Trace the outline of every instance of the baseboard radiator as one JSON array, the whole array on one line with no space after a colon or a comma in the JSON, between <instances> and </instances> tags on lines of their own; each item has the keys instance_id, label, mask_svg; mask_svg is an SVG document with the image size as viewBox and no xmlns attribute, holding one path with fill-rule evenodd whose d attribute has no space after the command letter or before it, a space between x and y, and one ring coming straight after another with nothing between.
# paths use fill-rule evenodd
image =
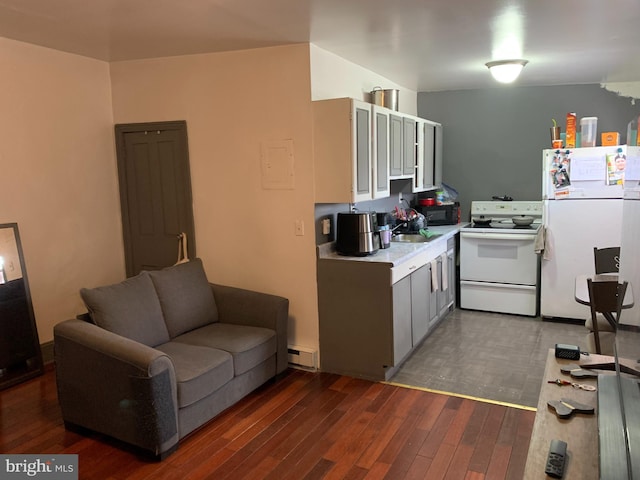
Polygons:
<instances>
[{"instance_id":1,"label":"baseboard radiator","mask_svg":"<svg viewBox=\"0 0 640 480\"><path fill-rule=\"evenodd\" d=\"M317 352L309 348L291 345L288 348L288 359L290 367L298 368L310 371L317 371Z\"/></svg>"}]
</instances>

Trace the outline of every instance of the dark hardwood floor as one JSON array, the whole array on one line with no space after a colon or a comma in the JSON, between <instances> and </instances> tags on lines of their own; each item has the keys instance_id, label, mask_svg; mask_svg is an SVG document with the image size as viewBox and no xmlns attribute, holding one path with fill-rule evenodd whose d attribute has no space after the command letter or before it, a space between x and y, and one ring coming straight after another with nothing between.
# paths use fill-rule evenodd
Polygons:
<instances>
[{"instance_id":1,"label":"dark hardwood floor","mask_svg":"<svg viewBox=\"0 0 640 480\"><path fill-rule=\"evenodd\" d=\"M182 441L177 451L162 462L149 461L116 442L97 434L82 435L64 430L57 401L54 370L50 366L44 375L0 392L0 453L70 453L79 455L79 478L100 480L189 479L293 479L467 479L522 479L535 412L456 397L335 375L290 370L282 379L267 384Z\"/></svg>"}]
</instances>

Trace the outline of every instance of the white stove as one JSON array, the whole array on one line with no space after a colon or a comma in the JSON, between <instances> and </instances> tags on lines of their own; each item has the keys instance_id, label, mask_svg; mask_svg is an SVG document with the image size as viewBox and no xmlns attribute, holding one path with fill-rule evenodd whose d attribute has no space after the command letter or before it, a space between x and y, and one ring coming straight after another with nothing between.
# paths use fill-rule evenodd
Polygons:
<instances>
[{"instance_id":1,"label":"white stove","mask_svg":"<svg viewBox=\"0 0 640 480\"><path fill-rule=\"evenodd\" d=\"M537 316L539 308L539 292L538 286L540 262L535 250L535 245L542 223L542 202L528 201L478 201L471 204L472 221L469 226L462 228L460 234L460 308L532 316ZM532 217L532 224L524 226L515 224L513 218Z\"/></svg>"},{"instance_id":2,"label":"white stove","mask_svg":"<svg viewBox=\"0 0 640 480\"><path fill-rule=\"evenodd\" d=\"M542 202L524 201L474 201L471 205L471 210L472 222L470 226L476 231L484 229L489 231L493 229L501 229L514 230L514 233L523 234L531 233L533 229L536 234L542 223ZM533 219L533 223L527 226L515 224L513 218L530 217Z\"/></svg>"}]
</instances>

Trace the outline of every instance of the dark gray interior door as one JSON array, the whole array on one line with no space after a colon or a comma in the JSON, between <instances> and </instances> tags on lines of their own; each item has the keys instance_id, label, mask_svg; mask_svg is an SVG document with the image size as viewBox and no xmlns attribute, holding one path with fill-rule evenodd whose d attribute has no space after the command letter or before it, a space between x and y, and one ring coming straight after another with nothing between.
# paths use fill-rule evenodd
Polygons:
<instances>
[{"instance_id":1,"label":"dark gray interior door","mask_svg":"<svg viewBox=\"0 0 640 480\"><path fill-rule=\"evenodd\" d=\"M178 252L178 237L183 232L187 234L189 259L195 257L195 245L186 121L116 125L116 139L126 267L127 276L134 276L142 270L159 269L176 263Z\"/></svg>"}]
</instances>

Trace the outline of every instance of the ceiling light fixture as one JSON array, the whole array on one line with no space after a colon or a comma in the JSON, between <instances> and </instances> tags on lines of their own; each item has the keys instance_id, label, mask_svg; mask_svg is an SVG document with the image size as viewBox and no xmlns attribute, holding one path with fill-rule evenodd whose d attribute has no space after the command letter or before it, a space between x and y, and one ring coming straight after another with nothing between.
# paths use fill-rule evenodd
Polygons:
<instances>
[{"instance_id":1,"label":"ceiling light fixture","mask_svg":"<svg viewBox=\"0 0 640 480\"><path fill-rule=\"evenodd\" d=\"M513 59L511 60L506 60L492 61L485 64L488 68L495 80L502 83L511 83L516 80L523 68L528 62L527 60L519 59Z\"/></svg>"}]
</instances>

